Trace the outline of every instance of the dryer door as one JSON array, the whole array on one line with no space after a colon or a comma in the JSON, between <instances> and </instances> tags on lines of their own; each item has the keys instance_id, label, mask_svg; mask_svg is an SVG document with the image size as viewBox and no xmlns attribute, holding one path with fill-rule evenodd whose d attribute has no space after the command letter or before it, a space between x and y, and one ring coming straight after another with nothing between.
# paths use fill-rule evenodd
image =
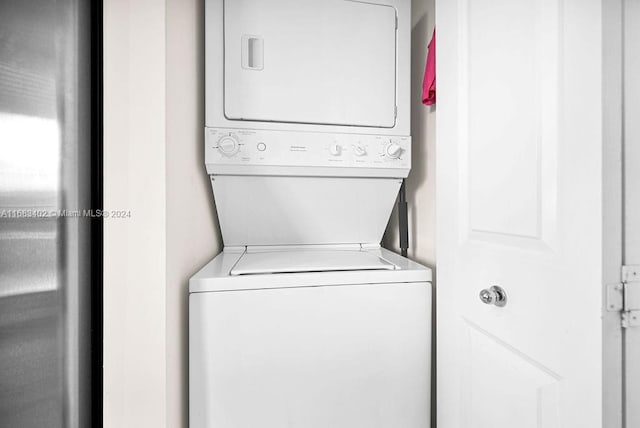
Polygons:
<instances>
[{"instance_id":1,"label":"dryer door","mask_svg":"<svg viewBox=\"0 0 640 428\"><path fill-rule=\"evenodd\" d=\"M347 0L226 0L224 5L225 69L225 116L232 120L265 121L392 128L395 124L396 93L396 10L391 6Z\"/></svg>"}]
</instances>

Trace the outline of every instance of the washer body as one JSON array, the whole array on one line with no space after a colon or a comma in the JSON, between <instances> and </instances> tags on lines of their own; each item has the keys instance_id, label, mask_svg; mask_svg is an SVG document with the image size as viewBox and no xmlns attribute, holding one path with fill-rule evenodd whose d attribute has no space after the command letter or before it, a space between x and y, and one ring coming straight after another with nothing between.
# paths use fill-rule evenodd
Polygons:
<instances>
[{"instance_id":1,"label":"washer body","mask_svg":"<svg viewBox=\"0 0 640 428\"><path fill-rule=\"evenodd\" d=\"M255 252L223 252L190 280L189 321L190 427L195 428L321 428L385 427L423 428L429 426L430 393L431 271L384 249L365 250L323 250L263 251L241 269L252 269L253 261L258 268L251 273L231 274L244 258ZM290 271L262 273L256 272L262 264ZM307 272L302 269L317 269L324 259L327 267L342 270ZM348 264L363 255L353 269ZM338 266L341 253L348 262Z\"/></svg>"}]
</instances>

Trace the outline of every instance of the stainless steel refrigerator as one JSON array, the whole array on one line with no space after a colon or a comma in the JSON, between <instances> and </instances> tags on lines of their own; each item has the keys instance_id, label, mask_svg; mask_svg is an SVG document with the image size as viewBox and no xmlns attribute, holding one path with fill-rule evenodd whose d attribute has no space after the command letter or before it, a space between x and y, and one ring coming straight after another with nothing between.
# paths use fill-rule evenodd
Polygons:
<instances>
[{"instance_id":1,"label":"stainless steel refrigerator","mask_svg":"<svg viewBox=\"0 0 640 428\"><path fill-rule=\"evenodd\" d=\"M86 427L99 425L94 388L99 388L100 330L96 301L99 297L99 220L91 215L99 202L99 147L96 143L98 120L96 109L98 59L95 38L95 8L99 2L76 0L0 0L0 427Z\"/></svg>"}]
</instances>

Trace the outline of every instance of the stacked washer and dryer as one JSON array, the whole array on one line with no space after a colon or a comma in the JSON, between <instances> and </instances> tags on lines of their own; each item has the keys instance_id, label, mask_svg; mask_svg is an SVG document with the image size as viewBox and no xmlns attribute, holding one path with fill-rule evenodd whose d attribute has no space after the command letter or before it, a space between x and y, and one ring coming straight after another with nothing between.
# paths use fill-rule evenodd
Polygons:
<instances>
[{"instance_id":1,"label":"stacked washer and dryer","mask_svg":"<svg viewBox=\"0 0 640 428\"><path fill-rule=\"evenodd\" d=\"M409 173L411 162L410 111L410 0L205 0L205 77L206 85L205 164L211 180L225 249L189 280L189 415L191 428L423 428L429 426L430 394L431 270L380 247L380 243L402 181Z\"/></svg>"}]
</instances>

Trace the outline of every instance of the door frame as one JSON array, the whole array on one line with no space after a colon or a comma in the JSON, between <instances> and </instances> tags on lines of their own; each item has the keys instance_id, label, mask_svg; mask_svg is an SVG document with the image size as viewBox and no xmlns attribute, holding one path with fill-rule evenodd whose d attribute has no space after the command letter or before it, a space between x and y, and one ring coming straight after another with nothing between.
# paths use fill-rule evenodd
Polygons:
<instances>
[{"instance_id":1,"label":"door frame","mask_svg":"<svg viewBox=\"0 0 640 428\"><path fill-rule=\"evenodd\" d=\"M603 0L603 49L603 88L602 99L603 107L603 234L602 238L603 270L603 291L602 327L603 365L602 374L603 396L603 427L624 427L624 411L623 330L621 324L621 312L607 307L608 288L620 283L623 260L623 244L624 240L623 213L624 204L623 197L623 69L622 0Z\"/></svg>"}]
</instances>

